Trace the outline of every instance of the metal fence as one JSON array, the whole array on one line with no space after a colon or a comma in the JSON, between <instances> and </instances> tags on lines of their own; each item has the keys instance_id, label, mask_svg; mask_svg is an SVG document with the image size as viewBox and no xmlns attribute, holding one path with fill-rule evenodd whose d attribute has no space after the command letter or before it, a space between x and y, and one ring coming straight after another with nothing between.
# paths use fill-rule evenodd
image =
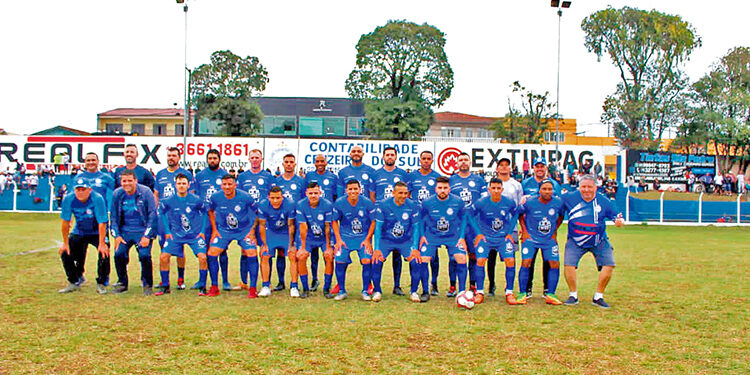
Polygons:
<instances>
[{"instance_id":1,"label":"metal fence","mask_svg":"<svg viewBox=\"0 0 750 375\"><path fill-rule=\"evenodd\" d=\"M665 200L663 191L658 200L650 199L642 199L635 197L628 191L625 198L624 211L626 221L630 223L638 223L643 222L651 224L674 225L750 225L750 202L743 202L743 195L738 195L735 201L704 201L704 193L700 193L697 200Z\"/></svg>"}]
</instances>

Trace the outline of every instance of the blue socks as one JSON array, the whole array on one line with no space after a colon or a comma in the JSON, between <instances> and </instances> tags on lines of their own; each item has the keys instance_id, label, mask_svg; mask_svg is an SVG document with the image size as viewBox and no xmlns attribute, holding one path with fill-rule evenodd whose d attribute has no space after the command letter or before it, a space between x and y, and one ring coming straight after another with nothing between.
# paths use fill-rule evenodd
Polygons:
<instances>
[{"instance_id":1,"label":"blue socks","mask_svg":"<svg viewBox=\"0 0 750 375\"><path fill-rule=\"evenodd\" d=\"M283 254L282 255L278 255L276 261L276 267L278 275L278 279L280 284L285 284L285 280L286 260Z\"/></svg>"},{"instance_id":2,"label":"blue socks","mask_svg":"<svg viewBox=\"0 0 750 375\"><path fill-rule=\"evenodd\" d=\"M332 282L333 275L325 274L324 275L324 290L330 290Z\"/></svg>"},{"instance_id":3,"label":"blue socks","mask_svg":"<svg viewBox=\"0 0 750 375\"><path fill-rule=\"evenodd\" d=\"M458 278L458 282L459 284L457 288L459 292L464 291L466 288L466 282L468 269L466 264L460 264L456 263L456 273Z\"/></svg>"},{"instance_id":4,"label":"blue socks","mask_svg":"<svg viewBox=\"0 0 750 375\"><path fill-rule=\"evenodd\" d=\"M457 264L455 260L450 258L449 263L449 277L450 285L455 287L457 275Z\"/></svg>"},{"instance_id":5,"label":"blue socks","mask_svg":"<svg viewBox=\"0 0 750 375\"><path fill-rule=\"evenodd\" d=\"M315 247L310 250L311 269L312 279L314 281L318 280L318 271L319 255L320 253L318 248L316 247Z\"/></svg>"},{"instance_id":6,"label":"blue socks","mask_svg":"<svg viewBox=\"0 0 750 375\"><path fill-rule=\"evenodd\" d=\"M222 275L222 279L226 282L230 281L229 280L228 273L228 258L227 251L223 251L219 256L218 259L218 263L220 266ZM209 272L210 270L210 265L209 267ZM215 284L213 285L217 285L219 284ZM213 257L216 258L218 257ZM218 268L217 271L218 272Z\"/></svg>"},{"instance_id":7,"label":"blue socks","mask_svg":"<svg viewBox=\"0 0 750 375\"><path fill-rule=\"evenodd\" d=\"M348 263L338 263L338 261L335 265L335 269L336 277L339 287L339 293L346 293L345 285L346 277L346 272L348 265Z\"/></svg>"},{"instance_id":8,"label":"blue socks","mask_svg":"<svg viewBox=\"0 0 750 375\"><path fill-rule=\"evenodd\" d=\"M411 286L410 293L416 293L418 289L420 282L422 279L422 265L417 263L416 259L412 259L409 263L410 267L411 282Z\"/></svg>"},{"instance_id":9,"label":"blue socks","mask_svg":"<svg viewBox=\"0 0 750 375\"><path fill-rule=\"evenodd\" d=\"M309 290L308 276L307 274L305 275L299 275L299 278L302 286L302 290L305 291Z\"/></svg>"},{"instance_id":10,"label":"blue socks","mask_svg":"<svg viewBox=\"0 0 750 375\"><path fill-rule=\"evenodd\" d=\"M400 287L400 283L402 268L402 262L401 255L399 251L394 251L392 259L392 266L394 277L394 287Z\"/></svg>"},{"instance_id":11,"label":"blue socks","mask_svg":"<svg viewBox=\"0 0 750 375\"><path fill-rule=\"evenodd\" d=\"M377 262L379 263L372 264L372 280L374 289L373 290L374 292L378 292L382 293L381 282L382 276L383 262Z\"/></svg>"},{"instance_id":12,"label":"blue socks","mask_svg":"<svg viewBox=\"0 0 750 375\"><path fill-rule=\"evenodd\" d=\"M363 292L367 291L372 280L372 265L371 263L369 264L362 264L362 272L363 288Z\"/></svg>"},{"instance_id":13,"label":"blue socks","mask_svg":"<svg viewBox=\"0 0 750 375\"><path fill-rule=\"evenodd\" d=\"M432 258L430 262L431 276L431 283L436 285L437 283L439 271L439 265L440 267L438 254L436 253L433 259Z\"/></svg>"},{"instance_id":14,"label":"blue socks","mask_svg":"<svg viewBox=\"0 0 750 375\"><path fill-rule=\"evenodd\" d=\"M548 293L554 294L556 293L556 289L558 284L560 271L559 268L552 268L550 267L548 271Z\"/></svg>"},{"instance_id":15,"label":"blue socks","mask_svg":"<svg viewBox=\"0 0 750 375\"><path fill-rule=\"evenodd\" d=\"M527 288L529 276L530 268L528 267L523 267L523 265L520 269L518 279L519 277L519 287L520 293L525 293L527 292Z\"/></svg>"},{"instance_id":16,"label":"blue socks","mask_svg":"<svg viewBox=\"0 0 750 375\"><path fill-rule=\"evenodd\" d=\"M247 264L246 266L249 273L249 281L248 286L254 288L256 287L259 270L259 262L257 256L247 257Z\"/></svg>"},{"instance_id":17,"label":"blue socks","mask_svg":"<svg viewBox=\"0 0 750 375\"><path fill-rule=\"evenodd\" d=\"M170 283L169 280L169 270L165 270L167 271L160 271L161 278L161 282L162 286L168 287Z\"/></svg>"},{"instance_id":18,"label":"blue socks","mask_svg":"<svg viewBox=\"0 0 750 375\"><path fill-rule=\"evenodd\" d=\"M184 279L185 269L184 267L179 267L177 268L178 272L178 278L180 279Z\"/></svg>"},{"instance_id":19,"label":"blue socks","mask_svg":"<svg viewBox=\"0 0 750 375\"><path fill-rule=\"evenodd\" d=\"M506 282L506 291L513 291L514 287L515 271L515 266L511 266L511 267L506 266L505 274Z\"/></svg>"},{"instance_id":20,"label":"blue socks","mask_svg":"<svg viewBox=\"0 0 750 375\"><path fill-rule=\"evenodd\" d=\"M484 290L485 274L485 266L474 265L476 266L474 268L476 285L477 290Z\"/></svg>"},{"instance_id":21,"label":"blue socks","mask_svg":"<svg viewBox=\"0 0 750 375\"><path fill-rule=\"evenodd\" d=\"M428 264L423 262L419 266L421 276L423 293L429 293L429 286L428 281L430 273L429 266Z\"/></svg>"},{"instance_id":22,"label":"blue socks","mask_svg":"<svg viewBox=\"0 0 750 375\"><path fill-rule=\"evenodd\" d=\"M468 261L468 272L470 283L470 285L476 285L476 280L477 282L476 275L476 268L477 266L476 259L473 259L469 258Z\"/></svg>"},{"instance_id":23,"label":"blue socks","mask_svg":"<svg viewBox=\"0 0 750 375\"><path fill-rule=\"evenodd\" d=\"M241 283L246 284L248 284L248 258L245 254L241 254L240 261L240 277Z\"/></svg>"},{"instance_id":24,"label":"blue socks","mask_svg":"<svg viewBox=\"0 0 750 375\"><path fill-rule=\"evenodd\" d=\"M212 286L214 285L218 286L219 261L217 256L207 256L207 260Z\"/></svg>"},{"instance_id":25,"label":"blue socks","mask_svg":"<svg viewBox=\"0 0 750 375\"><path fill-rule=\"evenodd\" d=\"M199 269L199 285L205 287L207 280L207 278L208 270Z\"/></svg>"}]
</instances>

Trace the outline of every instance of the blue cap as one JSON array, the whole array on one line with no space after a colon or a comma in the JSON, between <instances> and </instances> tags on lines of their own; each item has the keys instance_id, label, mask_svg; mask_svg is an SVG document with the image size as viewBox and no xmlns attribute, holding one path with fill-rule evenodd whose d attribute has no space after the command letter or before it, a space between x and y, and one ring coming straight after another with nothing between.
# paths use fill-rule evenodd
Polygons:
<instances>
[{"instance_id":1,"label":"blue cap","mask_svg":"<svg viewBox=\"0 0 750 375\"><path fill-rule=\"evenodd\" d=\"M538 164L542 164L546 166L547 164L546 159L543 157L538 157L534 159L533 164L534 166Z\"/></svg>"},{"instance_id":2,"label":"blue cap","mask_svg":"<svg viewBox=\"0 0 750 375\"><path fill-rule=\"evenodd\" d=\"M90 186L86 180L82 178L76 178L73 183L73 189L81 187L86 188L90 188Z\"/></svg>"}]
</instances>

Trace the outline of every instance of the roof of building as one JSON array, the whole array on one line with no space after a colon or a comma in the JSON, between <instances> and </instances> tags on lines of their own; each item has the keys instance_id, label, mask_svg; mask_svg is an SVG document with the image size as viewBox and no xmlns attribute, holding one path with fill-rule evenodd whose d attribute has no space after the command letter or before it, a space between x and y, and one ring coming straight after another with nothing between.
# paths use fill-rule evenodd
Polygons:
<instances>
[{"instance_id":1,"label":"roof of building","mask_svg":"<svg viewBox=\"0 0 750 375\"><path fill-rule=\"evenodd\" d=\"M32 135L81 135L85 136L86 135L90 135L90 133L85 131L80 130L64 126L58 126L42 130L31 134Z\"/></svg>"},{"instance_id":2,"label":"roof of building","mask_svg":"<svg viewBox=\"0 0 750 375\"><path fill-rule=\"evenodd\" d=\"M486 117L454 112L439 112L435 114L435 122L446 122L475 123L485 123L497 121L501 117Z\"/></svg>"},{"instance_id":3,"label":"roof of building","mask_svg":"<svg viewBox=\"0 0 750 375\"><path fill-rule=\"evenodd\" d=\"M100 117L136 117L140 116L145 117L184 117L184 109L176 108L119 108L97 114ZM194 114L194 111L190 112Z\"/></svg>"}]
</instances>

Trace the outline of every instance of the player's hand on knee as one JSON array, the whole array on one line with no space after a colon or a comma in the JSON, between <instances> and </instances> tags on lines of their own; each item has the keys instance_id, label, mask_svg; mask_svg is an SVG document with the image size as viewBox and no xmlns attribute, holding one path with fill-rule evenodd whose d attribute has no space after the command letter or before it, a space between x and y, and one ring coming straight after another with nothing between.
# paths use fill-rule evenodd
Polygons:
<instances>
[{"instance_id":1,"label":"player's hand on knee","mask_svg":"<svg viewBox=\"0 0 750 375\"><path fill-rule=\"evenodd\" d=\"M464 251L466 251L468 248L466 241L462 238L463 239L459 239L459 240L456 245L456 246Z\"/></svg>"},{"instance_id":2,"label":"player's hand on knee","mask_svg":"<svg viewBox=\"0 0 750 375\"><path fill-rule=\"evenodd\" d=\"M372 256L373 265L374 264L376 264L380 262L384 262L385 260L380 250L374 250Z\"/></svg>"},{"instance_id":3,"label":"player's hand on knee","mask_svg":"<svg viewBox=\"0 0 750 375\"><path fill-rule=\"evenodd\" d=\"M329 262L333 262L334 256L333 248L332 250L329 246L323 253L323 256L326 261Z\"/></svg>"},{"instance_id":4,"label":"player's hand on knee","mask_svg":"<svg viewBox=\"0 0 750 375\"><path fill-rule=\"evenodd\" d=\"M427 238L423 236L420 238L419 247L420 248L424 247L423 246L428 244Z\"/></svg>"},{"instance_id":5,"label":"player's hand on knee","mask_svg":"<svg viewBox=\"0 0 750 375\"><path fill-rule=\"evenodd\" d=\"M466 262L466 255L464 254L456 254L455 253L454 258L458 264L465 264Z\"/></svg>"},{"instance_id":6,"label":"player's hand on knee","mask_svg":"<svg viewBox=\"0 0 750 375\"><path fill-rule=\"evenodd\" d=\"M164 238L165 240L166 241L174 239L172 238L174 237L170 234L166 234Z\"/></svg>"},{"instance_id":7,"label":"player's hand on knee","mask_svg":"<svg viewBox=\"0 0 750 375\"><path fill-rule=\"evenodd\" d=\"M373 251L373 249L372 245L370 241L365 240L359 245L362 246L363 246L367 255L372 255Z\"/></svg>"},{"instance_id":8,"label":"player's hand on knee","mask_svg":"<svg viewBox=\"0 0 750 375\"><path fill-rule=\"evenodd\" d=\"M110 256L109 247L106 243L100 243L98 247L98 252L104 257L108 257Z\"/></svg>"},{"instance_id":9,"label":"player's hand on knee","mask_svg":"<svg viewBox=\"0 0 750 375\"><path fill-rule=\"evenodd\" d=\"M309 252L303 249L296 251L296 259L299 260L306 260L309 255Z\"/></svg>"},{"instance_id":10,"label":"player's hand on knee","mask_svg":"<svg viewBox=\"0 0 750 375\"><path fill-rule=\"evenodd\" d=\"M141 238L139 242L140 247L147 247L150 243L150 239L144 236L144 237Z\"/></svg>"},{"instance_id":11,"label":"player's hand on knee","mask_svg":"<svg viewBox=\"0 0 750 375\"><path fill-rule=\"evenodd\" d=\"M510 243L515 243L515 242L511 234L507 234L505 238L506 240L512 242Z\"/></svg>"},{"instance_id":12,"label":"player's hand on knee","mask_svg":"<svg viewBox=\"0 0 750 375\"><path fill-rule=\"evenodd\" d=\"M59 249L59 255L62 255L63 253L70 254L70 249L68 245L64 244L62 244Z\"/></svg>"},{"instance_id":13,"label":"player's hand on knee","mask_svg":"<svg viewBox=\"0 0 750 375\"><path fill-rule=\"evenodd\" d=\"M125 243L124 239L120 236L119 236L115 238L115 242L114 246L116 250L121 244Z\"/></svg>"},{"instance_id":14,"label":"player's hand on knee","mask_svg":"<svg viewBox=\"0 0 750 375\"><path fill-rule=\"evenodd\" d=\"M422 258L420 252L416 249L412 249L410 255L407 259L407 261L416 260L417 263L422 263Z\"/></svg>"},{"instance_id":15,"label":"player's hand on knee","mask_svg":"<svg viewBox=\"0 0 750 375\"><path fill-rule=\"evenodd\" d=\"M480 234L476 236L474 240L474 247L476 247L479 245L480 241L485 241L486 243L486 239L484 235L482 234Z\"/></svg>"}]
</instances>

